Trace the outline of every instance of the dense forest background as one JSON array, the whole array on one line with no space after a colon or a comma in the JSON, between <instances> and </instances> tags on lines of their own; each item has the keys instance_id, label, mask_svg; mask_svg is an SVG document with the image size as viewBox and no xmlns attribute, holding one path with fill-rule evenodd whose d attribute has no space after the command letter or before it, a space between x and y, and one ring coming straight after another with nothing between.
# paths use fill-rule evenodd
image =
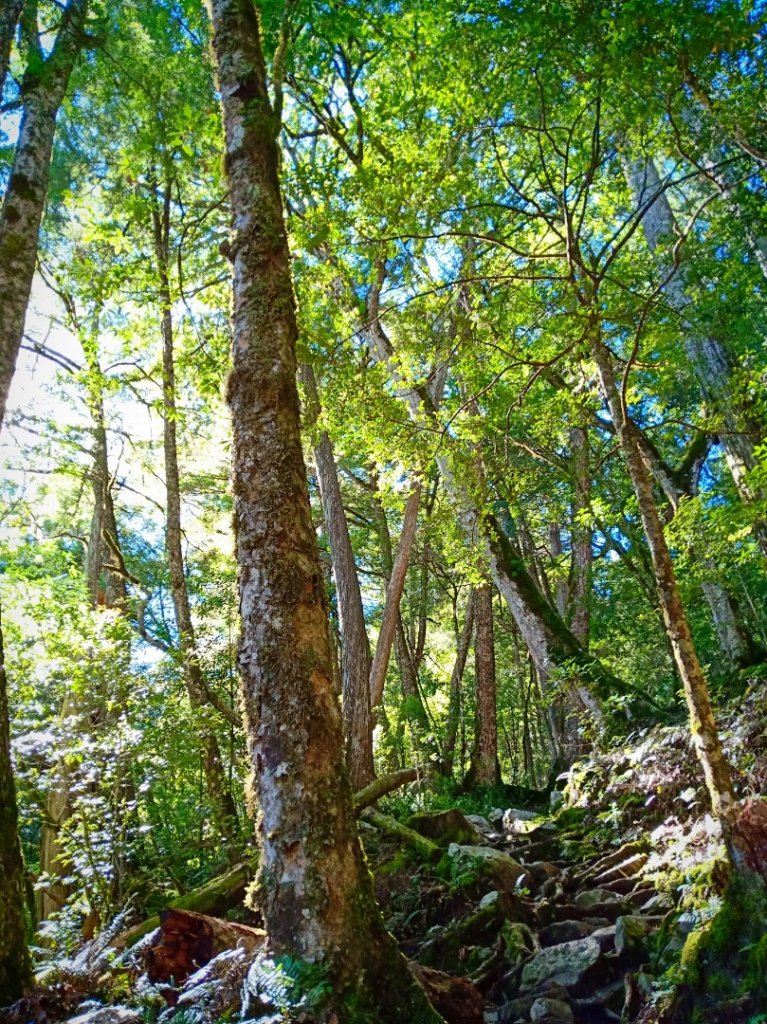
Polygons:
<instances>
[{"instance_id":1,"label":"dense forest background","mask_svg":"<svg viewBox=\"0 0 767 1024\"><path fill-rule=\"evenodd\" d=\"M284 653L262 631L293 591L249 552L284 540L295 501L287 446L257 425L292 415L290 389L269 383L293 329L290 295L268 276L281 259L278 175L297 311L296 364L309 499L332 650L330 701L341 700L346 771L353 793L399 772L389 812L545 804L576 762L619 747L649 728L683 729L698 754L685 781L721 825L731 869L762 840L743 839L731 807L760 789L756 750L720 738L710 707L727 717L761 692L767 661L767 259L764 4L744 0L511 3L389 0L216 0L210 15L199 1L6 0L0 21L3 82L0 145L0 344L4 372L0 541L0 596L18 833L4 776L5 823L23 851L26 928L39 967L72 955L113 921L141 920L256 856L258 813L277 826L317 814L307 777L293 778L290 755L270 763L264 721L273 737L308 731ZM245 331L266 354L245 382L236 360ZM21 957L6 988L10 1003L25 981ZM263 911L278 952L290 948ZM242 160L257 170L246 188Z\"/></svg>"}]
</instances>

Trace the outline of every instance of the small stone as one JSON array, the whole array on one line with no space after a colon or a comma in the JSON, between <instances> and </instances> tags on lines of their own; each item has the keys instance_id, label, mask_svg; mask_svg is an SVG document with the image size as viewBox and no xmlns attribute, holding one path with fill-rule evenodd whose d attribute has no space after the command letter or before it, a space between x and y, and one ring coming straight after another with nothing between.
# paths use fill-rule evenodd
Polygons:
<instances>
[{"instance_id":1,"label":"small stone","mask_svg":"<svg viewBox=\"0 0 767 1024\"><path fill-rule=\"evenodd\" d=\"M583 921L568 920L553 922L541 930L539 934L539 940L542 947L549 947L587 937L595 931L595 926Z\"/></svg>"},{"instance_id":2,"label":"small stone","mask_svg":"<svg viewBox=\"0 0 767 1024\"><path fill-rule=\"evenodd\" d=\"M102 1007L91 1010L74 1018L70 1018L67 1024L140 1024L141 1018L138 1012L124 1007L116 1006L112 1007Z\"/></svg>"},{"instance_id":3,"label":"small stone","mask_svg":"<svg viewBox=\"0 0 767 1024\"><path fill-rule=\"evenodd\" d=\"M642 912L653 914L662 914L673 910L675 906L673 898L668 892L659 892L647 900L640 908Z\"/></svg>"},{"instance_id":4,"label":"small stone","mask_svg":"<svg viewBox=\"0 0 767 1024\"><path fill-rule=\"evenodd\" d=\"M448 855L466 862L473 863L479 872L490 877L498 889L507 892L511 892L526 884L531 879L525 868L504 852L490 847L457 845L452 843L448 849Z\"/></svg>"},{"instance_id":5,"label":"small stone","mask_svg":"<svg viewBox=\"0 0 767 1024\"><path fill-rule=\"evenodd\" d=\"M496 905L499 899L499 892L496 890L492 890L482 897L479 904L479 909L483 910Z\"/></svg>"},{"instance_id":6,"label":"small stone","mask_svg":"<svg viewBox=\"0 0 767 1024\"><path fill-rule=\"evenodd\" d=\"M615 949L616 926L614 924L594 930L591 935L599 944L604 953Z\"/></svg>"},{"instance_id":7,"label":"small stone","mask_svg":"<svg viewBox=\"0 0 767 1024\"><path fill-rule=\"evenodd\" d=\"M572 1010L568 1003L561 1000L542 997L534 1002L530 1010L530 1021L536 1024L544 1021L548 1024L574 1024L575 1018Z\"/></svg>"}]
</instances>

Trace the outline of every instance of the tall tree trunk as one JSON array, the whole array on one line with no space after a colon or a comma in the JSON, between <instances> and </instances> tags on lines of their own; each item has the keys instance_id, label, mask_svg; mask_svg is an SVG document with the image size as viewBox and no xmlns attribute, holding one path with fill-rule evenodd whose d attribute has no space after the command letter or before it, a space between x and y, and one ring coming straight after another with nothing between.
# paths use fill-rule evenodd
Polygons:
<instances>
[{"instance_id":1,"label":"tall tree trunk","mask_svg":"<svg viewBox=\"0 0 767 1024\"><path fill-rule=\"evenodd\" d=\"M650 551L660 603L673 653L683 684L690 718L692 738L702 768L714 813L724 821L735 801L729 768L718 736L706 680L696 653L688 621L682 603L671 557L665 538L663 526L654 501L651 477L642 456L636 430L622 399L616 380L611 354L600 338L597 325L593 323L590 339L591 352L597 367L602 391L610 412L639 507L640 515Z\"/></svg>"},{"instance_id":2,"label":"tall tree trunk","mask_svg":"<svg viewBox=\"0 0 767 1024\"><path fill-rule=\"evenodd\" d=\"M153 209L153 233L161 315L164 461L166 484L165 540L168 559L171 591L184 679L200 745L204 775L217 830L234 856L238 826L237 812L227 780L216 731L210 720L209 700L198 652L186 578L182 542L180 483L177 443L177 421L173 320L169 268L169 247L171 182L166 180L162 199L157 197Z\"/></svg>"},{"instance_id":3,"label":"tall tree trunk","mask_svg":"<svg viewBox=\"0 0 767 1024\"><path fill-rule=\"evenodd\" d=\"M296 369L297 324L279 182L278 117L269 100L257 15L251 0L211 0L213 38L223 110L232 218L234 274L233 365L228 390L234 433L234 498L242 635L239 660L249 749L260 812L259 902L275 954L325 964L333 989L327 1014L346 1024L354 1014L370 1013L386 1024L416 1019L431 1023L439 1020L381 921L354 822L349 781L344 762L341 714L334 691L328 619L301 445Z\"/></svg>"},{"instance_id":4,"label":"tall tree trunk","mask_svg":"<svg viewBox=\"0 0 767 1024\"><path fill-rule=\"evenodd\" d=\"M588 650L590 639L590 613L592 582L593 552L592 528L586 518L590 510L591 487L590 450L588 428L584 426L577 426L570 429L572 487L571 564L569 579L569 610L570 628L585 650Z\"/></svg>"},{"instance_id":5,"label":"tall tree trunk","mask_svg":"<svg viewBox=\"0 0 767 1024\"><path fill-rule=\"evenodd\" d=\"M718 417L722 443L735 486L742 500L747 504L764 498L764 494L755 492L748 475L757 465L756 447L764 441L764 425L755 421L738 396L730 356L718 338L699 333L691 323L683 329L683 344L705 400ZM670 273L669 260L662 257L662 246L677 236L677 226L666 193L662 188L654 161L650 158L625 161L625 172L638 208L647 207L641 220L649 249L659 255L661 264ZM683 261L666 282L665 293L671 308L685 320L691 311L691 301L687 293L687 267ZM767 523L759 516L754 522L754 534L763 553L767 557Z\"/></svg>"},{"instance_id":6,"label":"tall tree trunk","mask_svg":"<svg viewBox=\"0 0 767 1024\"><path fill-rule=\"evenodd\" d=\"M492 589L487 583L476 588L474 594L475 641L475 687L476 691L475 726L475 739L470 768L466 780L467 785L494 785L500 782L497 739L496 673L493 624Z\"/></svg>"},{"instance_id":7,"label":"tall tree trunk","mask_svg":"<svg viewBox=\"0 0 767 1024\"><path fill-rule=\"evenodd\" d=\"M375 707L382 698L388 665L400 615L400 603L406 580L413 540L415 536L417 520L421 497L421 484L417 483L410 495L406 505L400 537L387 589L382 620L370 675L370 699L371 707Z\"/></svg>"},{"instance_id":8,"label":"tall tree trunk","mask_svg":"<svg viewBox=\"0 0 767 1024\"><path fill-rule=\"evenodd\" d=\"M70 0L65 9L53 48L46 59L41 54L27 70L21 85L23 109L18 139L0 214L0 425L3 421L9 390L23 336L25 318L37 259L38 235L47 196L50 165L57 113L64 97L69 78L83 41L83 28L89 0ZM29 45L39 49L39 39L29 39Z\"/></svg>"},{"instance_id":9,"label":"tall tree trunk","mask_svg":"<svg viewBox=\"0 0 767 1024\"><path fill-rule=\"evenodd\" d=\"M461 710L461 686L473 630L475 611L473 588L469 593L466 605L463 629L457 639L456 656L451 675L449 691L449 707L442 753L443 770L446 775L452 775L455 757L455 747Z\"/></svg>"},{"instance_id":10,"label":"tall tree trunk","mask_svg":"<svg viewBox=\"0 0 767 1024\"><path fill-rule=\"evenodd\" d=\"M374 777L370 691L371 655L355 558L351 542L332 445L327 432L322 429L314 443L314 455L324 516L331 552L341 634L342 707L347 767L353 789L357 791L367 785ZM305 425L315 429L320 412L320 402L313 367L305 363L300 369L307 400L306 404Z\"/></svg>"},{"instance_id":11,"label":"tall tree trunk","mask_svg":"<svg viewBox=\"0 0 767 1024\"><path fill-rule=\"evenodd\" d=\"M43 60L36 25L29 27L36 37L27 41L37 55L34 68L28 68L21 85L23 108L20 129L0 215L0 429L4 421L8 396L22 340L25 320L37 258L39 229L47 196L50 164L57 114L82 43L82 32L88 5L87 0L70 0L66 7L50 55ZM10 749L10 730L6 675L0 626L0 1005L18 997L31 976L25 934L23 865L18 835L18 815ZM19 14L19 5L13 2L5 4L0 25L0 86L4 85L12 37Z\"/></svg>"}]
</instances>

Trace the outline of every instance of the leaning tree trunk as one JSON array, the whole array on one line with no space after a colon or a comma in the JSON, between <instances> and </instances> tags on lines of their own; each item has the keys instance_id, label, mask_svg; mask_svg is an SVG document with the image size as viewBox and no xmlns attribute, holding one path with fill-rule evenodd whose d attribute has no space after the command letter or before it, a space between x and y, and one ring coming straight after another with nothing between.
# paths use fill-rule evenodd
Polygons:
<instances>
[{"instance_id":1,"label":"leaning tree trunk","mask_svg":"<svg viewBox=\"0 0 767 1024\"><path fill-rule=\"evenodd\" d=\"M332 444L324 428L314 440L314 457L325 523L328 535L338 607L341 641L342 706L347 767L353 788L357 790L367 785L374 777L371 704L369 683L371 666L371 655L355 558L348 527ZM300 370L306 396L305 426L315 429L320 413L320 403L313 367L305 363Z\"/></svg>"},{"instance_id":2,"label":"leaning tree trunk","mask_svg":"<svg viewBox=\"0 0 767 1024\"><path fill-rule=\"evenodd\" d=\"M164 456L166 484L166 510L165 537L171 588L184 680L200 745L203 771L217 831L224 839L232 856L235 851L238 826L237 811L226 776L217 735L210 718L211 710L198 652L186 578L182 542L180 483L177 443L177 420L173 321L169 271L170 183L166 182L164 198L153 208L153 230L161 312Z\"/></svg>"},{"instance_id":3,"label":"leaning tree trunk","mask_svg":"<svg viewBox=\"0 0 767 1024\"><path fill-rule=\"evenodd\" d=\"M24 325L37 258L38 238L46 198L56 119L81 44L88 0L70 0L63 13L61 24L48 58L36 60L34 69L28 69L21 86L23 109L18 139L0 213L0 429L3 423L10 387L23 335ZM2 650L2 632L0 627L0 1005L18 997L31 975L25 935L23 864L18 835L18 814L11 758L7 681ZM11 40L18 17L17 3L5 3L0 30L1 85L5 82Z\"/></svg>"},{"instance_id":4,"label":"leaning tree trunk","mask_svg":"<svg viewBox=\"0 0 767 1024\"><path fill-rule=\"evenodd\" d=\"M498 758L497 740L496 673L493 624L492 589L487 583L474 590L475 646L475 738L470 767L466 781L467 786L482 785L494 785L500 782L500 768Z\"/></svg>"},{"instance_id":5,"label":"leaning tree trunk","mask_svg":"<svg viewBox=\"0 0 767 1024\"><path fill-rule=\"evenodd\" d=\"M364 1012L390 1024L412 1019L439 1021L380 919L354 821L351 789L344 763L341 715L334 689L328 617L302 452L296 379L296 316L279 181L278 118L269 100L257 13L250 0L211 0L213 35L224 117L227 174L232 212L234 279L233 366L227 391L234 431L233 475L242 636L239 659L248 743L260 813L259 902L275 954L324 964L332 987L327 1014L343 1023Z\"/></svg>"},{"instance_id":6,"label":"leaning tree trunk","mask_svg":"<svg viewBox=\"0 0 767 1024\"><path fill-rule=\"evenodd\" d=\"M707 683L696 653L689 625L681 599L673 565L659 514L654 501L651 477L643 459L635 427L628 413L616 382L612 356L599 336L597 325L592 325L590 343L592 356L597 366L602 392L607 403L637 500L644 530L650 551L659 599L669 640L684 688L690 718L692 738L704 775L714 814L725 822L734 803L734 796L729 767L722 748L713 714Z\"/></svg>"},{"instance_id":7,"label":"leaning tree trunk","mask_svg":"<svg viewBox=\"0 0 767 1024\"><path fill-rule=\"evenodd\" d=\"M764 499L764 494L755 490L748 476L758 463L756 447L764 441L764 425L756 422L739 397L729 353L717 338L699 332L692 323L683 332L683 344L705 400L718 416L722 442L731 474L740 498L747 504ZM674 215L652 159L626 160L625 173L639 209L643 209L642 225L650 252L661 254L663 243L668 243L679 234ZM685 320L692 309L688 292L686 266L683 262L674 271L666 258L660 262L667 273L665 293L671 308ZM767 556L767 523L759 516L753 524L754 535L764 555Z\"/></svg>"}]
</instances>

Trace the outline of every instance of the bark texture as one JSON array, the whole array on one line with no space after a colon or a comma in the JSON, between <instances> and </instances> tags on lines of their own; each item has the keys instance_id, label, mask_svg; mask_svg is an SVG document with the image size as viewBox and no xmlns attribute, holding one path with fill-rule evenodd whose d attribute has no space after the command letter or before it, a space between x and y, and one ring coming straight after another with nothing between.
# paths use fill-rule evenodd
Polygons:
<instances>
[{"instance_id":1,"label":"bark texture","mask_svg":"<svg viewBox=\"0 0 767 1024\"><path fill-rule=\"evenodd\" d=\"M9 390L22 340L25 320L37 258L38 236L47 194L56 117L65 94L69 78L83 41L83 28L89 0L70 0L64 11L55 42L49 56L44 59L37 39L30 41L31 48L38 51L27 67L21 86L23 108L18 140L0 214L0 425L3 421Z\"/></svg>"},{"instance_id":2,"label":"bark texture","mask_svg":"<svg viewBox=\"0 0 767 1024\"><path fill-rule=\"evenodd\" d=\"M492 597L492 588L486 584L475 589L474 596L475 639L475 686L476 690L475 739L470 769L467 778L467 785L494 785L501 781L497 747L496 665L495 660Z\"/></svg>"},{"instance_id":3,"label":"bark texture","mask_svg":"<svg viewBox=\"0 0 767 1024\"><path fill-rule=\"evenodd\" d=\"M226 138L225 166L230 189L234 272L233 365L227 392L234 426L234 494L242 637L239 657L249 749L260 813L259 901L275 954L325 963L333 985L332 1012L341 1023L351 1018L350 998L383 1021L439 1020L380 921L354 821L351 789L344 764L341 716L334 690L328 618L301 446L295 353L297 325L279 182L278 123L268 95L258 20L251 0L212 0L210 5Z\"/></svg>"},{"instance_id":4,"label":"bark texture","mask_svg":"<svg viewBox=\"0 0 767 1024\"><path fill-rule=\"evenodd\" d=\"M572 489L571 560L568 594L570 626L572 632L584 649L588 650L590 638L590 612L593 562L592 529L586 518L590 508L591 490L590 450L588 429L585 425L570 429Z\"/></svg>"},{"instance_id":5,"label":"bark texture","mask_svg":"<svg viewBox=\"0 0 767 1024\"><path fill-rule=\"evenodd\" d=\"M178 457L174 335L169 268L169 244L171 183L166 181L162 201L158 197L153 210L153 230L161 316L163 408L163 441L166 488L165 537L172 597L185 685L195 720L202 758L203 772L217 830L233 852L238 826L237 812L227 780L215 727L209 719L208 692L199 658L186 579L182 542L181 489Z\"/></svg>"},{"instance_id":6,"label":"bark texture","mask_svg":"<svg viewBox=\"0 0 767 1024\"><path fill-rule=\"evenodd\" d=\"M0 11L0 99L2 98L9 62L12 43L23 5L23 0L6 0Z\"/></svg>"},{"instance_id":7,"label":"bark texture","mask_svg":"<svg viewBox=\"0 0 767 1024\"><path fill-rule=\"evenodd\" d=\"M338 609L341 639L342 707L347 767L354 790L367 786L374 776L370 690L371 655L355 559L348 527L333 448L327 432L322 429L314 440L314 458L331 554ZM305 425L315 429L320 411L320 401L313 368L306 363L300 370L306 396Z\"/></svg>"},{"instance_id":8,"label":"bark texture","mask_svg":"<svg viewBox=\"0 0 767 1024\"><path fill-rule=\"evenodd\" d=\"M595 326L590 339L592 355L597 366L602 392L609 408L639 507L640 515L650 551L658 594L667 633L684 689L690 718L692 738L702 768L714 813L725 822L734 803L734 796L729 767L718 736L706 680L696 653L689 625L681 599L672 561L652 491L652 479L642 457L636 429L623 402L616 380L611 354L599 337Z\"/></svg>"}]
</instances>

